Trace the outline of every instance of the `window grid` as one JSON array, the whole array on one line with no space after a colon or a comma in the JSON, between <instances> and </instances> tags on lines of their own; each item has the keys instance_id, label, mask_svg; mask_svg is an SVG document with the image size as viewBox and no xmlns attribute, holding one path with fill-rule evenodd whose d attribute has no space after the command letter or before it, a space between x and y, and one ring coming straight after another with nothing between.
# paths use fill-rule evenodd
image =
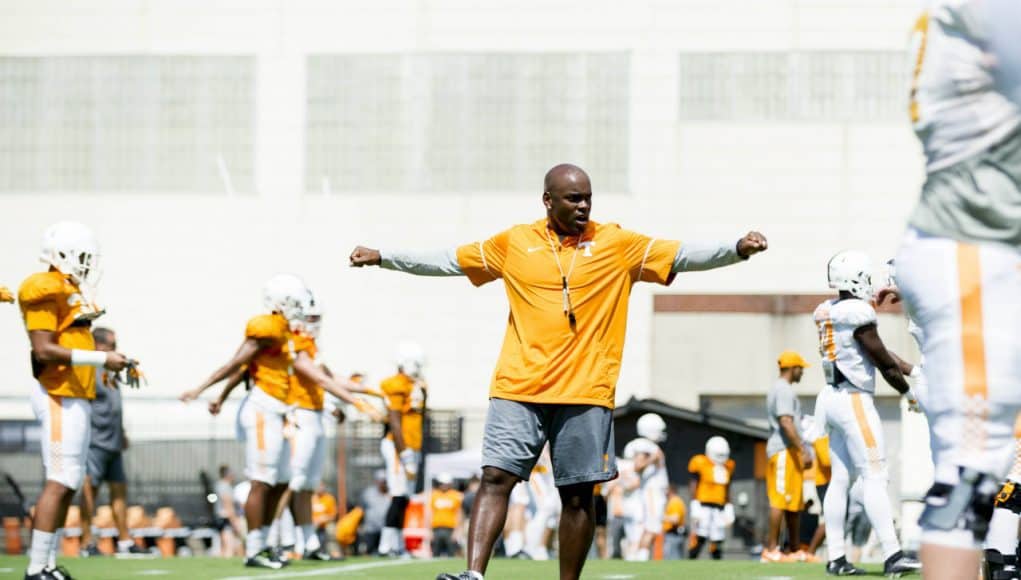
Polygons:
<instances>
[{"instance_id":1,"label":"window grid","mask_svg":"<svg viewBox=\"0 0 1021 580\"><path fill-rule=\"evenodd\" d=\"M223 191L218 162L222 158L237 191L253 191L254 133L254 61L253 57L207 56L66 56L58 57L0 57L0 191Z\"/></svg>"},{"instance_id":2,"label":"window grid","mask_svg":"<svg viewBox=\"0 0 1021 580\"><path fill-rule=\"evenodd\" d=\"M458 54L328 55L310 56L308 64L308 92L306 190L318 192L325 176L333 190L342 192L407 191L514 191L539 189L543 173L555 162L572 161L588 169L600 190L626 191L628 184L629 148L629 55L622 53L576 54L545 54Z\"/></svg>"},{"instance_id":3,"label":"window grid","mask_svg":"<svg viewBox=\"0 0 1021 580\"><path fill-rule=\"evenodd\" d=\"M768 53L685 53L680 56L680 120L797 120L814 121L899 121L906 115L910 59L901 51L869 52L796 51Z\"/></svg>"}]
</instances>

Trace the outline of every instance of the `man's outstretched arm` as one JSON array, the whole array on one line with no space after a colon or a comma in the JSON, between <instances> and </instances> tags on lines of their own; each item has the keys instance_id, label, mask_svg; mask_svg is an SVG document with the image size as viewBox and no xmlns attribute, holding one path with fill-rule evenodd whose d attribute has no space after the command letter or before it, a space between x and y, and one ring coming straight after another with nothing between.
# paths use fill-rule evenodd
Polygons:
<instances>
[{"instance_id":1,"label":"man's outstretched arm","mask_svg":"<svg viewBox=\"0 0 1021 580\"><path fill-rule=\"evenodd\" d=\"M768 248L767 240L761 233L753 231L735 242L708 242L702 241L683 243L677 253L672 269L672 273L708 270L728 266L746 260L754 254L764 251Z\"/></svg>"},{"instance_id":2,"label":"man's outstretched arm","mask_svg":"<svg viewBox=\"0 0 1021 580\"><path fill-rule=\"evenodd\" d=\"M351 267L379 266L383 268L423 276L458 276L465 275L457 260L456 250L452 248L433 251L410 251L378 250L357 246L350 256L350 263Z\"/></svg>"}]
</instances>

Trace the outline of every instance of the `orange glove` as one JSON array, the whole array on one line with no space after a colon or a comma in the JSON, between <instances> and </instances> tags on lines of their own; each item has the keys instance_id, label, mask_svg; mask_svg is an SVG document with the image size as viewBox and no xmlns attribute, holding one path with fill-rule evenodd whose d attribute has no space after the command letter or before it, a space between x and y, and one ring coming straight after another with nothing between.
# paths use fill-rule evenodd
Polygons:
<instances>
[{"instance_id":1,"label":"orange glove","mask_svg":"<svg viewBox=\"0 0 1021 580\"><path fill-rule=\"evenodd\" d=\"M4 302L13 303L15 299L14 295L8 288L4 286L0 286L0 302Z\"/></svg>"}]
</instances>

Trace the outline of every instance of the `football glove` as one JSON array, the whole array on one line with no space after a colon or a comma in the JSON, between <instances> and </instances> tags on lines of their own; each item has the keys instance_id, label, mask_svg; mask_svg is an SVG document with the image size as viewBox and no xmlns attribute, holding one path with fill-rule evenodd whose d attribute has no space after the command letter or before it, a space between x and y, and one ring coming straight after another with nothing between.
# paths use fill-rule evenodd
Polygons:
<instances>
[{"instance_id":1,"label":"football glove","mask_svg":"<svg viewBox=\"0 0 1021 580\"><path fill-rule=\"evenodd\" d=\"M8 288L4 286L0 286L0 302L13 303L15 298L12 292Z\"/></svg>"}]
</instances>

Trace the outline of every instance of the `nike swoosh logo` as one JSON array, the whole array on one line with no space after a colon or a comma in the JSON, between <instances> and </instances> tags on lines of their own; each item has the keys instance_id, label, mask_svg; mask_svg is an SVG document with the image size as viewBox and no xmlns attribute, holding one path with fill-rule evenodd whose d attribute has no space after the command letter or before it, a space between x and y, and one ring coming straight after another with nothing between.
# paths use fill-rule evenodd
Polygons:
<instances>
[{"instance_id":1,"label":"nike swoosh logo","mask_svg":"<svg viewBox=\"0 0 1021 580\"><path fill-rule=\"evenodd\" d=\"M537 247L533 247L527 248L527 253L532 253L544 249L544 246L539 246Z\"/></svg>"}]
</instances>

